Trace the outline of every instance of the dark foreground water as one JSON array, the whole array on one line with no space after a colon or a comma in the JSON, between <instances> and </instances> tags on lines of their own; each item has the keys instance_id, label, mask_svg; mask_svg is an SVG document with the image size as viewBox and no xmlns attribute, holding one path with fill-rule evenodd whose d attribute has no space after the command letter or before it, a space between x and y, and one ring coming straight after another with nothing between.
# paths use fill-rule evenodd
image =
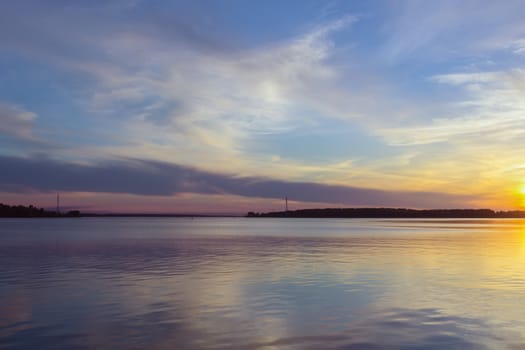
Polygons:
<instances>
[{"instance_id":1,"label":"dark foreground water","mask_svg":"<svg viewBox=\"0 0 525 350\"><path fill-rule=\"evenodd\" d=\"M359 220L207 218L193 220L176 218L82 218L78 219L0 219L0 349L409 349L525 349L525 220Z\"/></svg>"}]
</instances>

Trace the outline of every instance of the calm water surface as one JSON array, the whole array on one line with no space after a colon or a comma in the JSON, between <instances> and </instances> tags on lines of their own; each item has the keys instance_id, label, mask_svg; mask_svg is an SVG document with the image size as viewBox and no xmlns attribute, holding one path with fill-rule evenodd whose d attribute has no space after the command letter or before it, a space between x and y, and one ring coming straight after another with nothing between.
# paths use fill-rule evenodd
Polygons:
<instances>
[{"instance_id":1,"label":"calm water surface","mask_svg":"<svg viewBox=\"0 0 525 350\"><path fill-rule=\"evenodd\" d=\"M525 220L410 220L203 218L81 218L77 219L0 219L0 349L497 349L525 349Z\"/></svg>"}]
</instances>

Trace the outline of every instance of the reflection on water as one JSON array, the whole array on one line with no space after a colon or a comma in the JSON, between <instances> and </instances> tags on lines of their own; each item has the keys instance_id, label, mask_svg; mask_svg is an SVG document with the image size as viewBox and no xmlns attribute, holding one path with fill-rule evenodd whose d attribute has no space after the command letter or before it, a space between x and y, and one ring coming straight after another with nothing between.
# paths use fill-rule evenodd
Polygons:
<instances>
[{"instance_id":1,"label":"reflection on water","mask_svg":"<svg viewBox=\"0 0 525 350\"><path fill-rule=\"evenodd\" d=\"M456 349L525 349L525 321L525 220L387 220L229 219L93 218L89 219L0 219L0 349L115 349Z\"/></svg>"}]
</instances>

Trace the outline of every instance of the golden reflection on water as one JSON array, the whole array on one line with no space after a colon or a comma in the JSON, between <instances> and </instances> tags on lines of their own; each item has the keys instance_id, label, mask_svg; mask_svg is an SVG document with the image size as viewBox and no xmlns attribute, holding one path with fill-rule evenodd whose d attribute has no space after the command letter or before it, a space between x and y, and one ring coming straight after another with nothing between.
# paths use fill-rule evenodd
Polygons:
<instances>
[{"instance_id":1,"label":"golden reflection on water","mask_svg":"<svg viewBox=\"0 0 525 350\"><path fill-rule=\"evenodd\" d=\"M525 260L525 223L522 223L521 226L519 236L520 248L520 252L523 260L524 258Z\"/></svg>"}]
</instances>

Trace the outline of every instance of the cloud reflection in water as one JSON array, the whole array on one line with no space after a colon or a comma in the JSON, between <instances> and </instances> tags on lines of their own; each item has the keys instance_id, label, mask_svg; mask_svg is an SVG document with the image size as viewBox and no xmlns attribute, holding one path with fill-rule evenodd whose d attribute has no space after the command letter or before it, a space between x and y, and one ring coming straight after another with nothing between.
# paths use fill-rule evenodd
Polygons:
<instances>
[{"instance_id":1,"label":"cloud reflection in water","mask_svg":"<svg viewBox=\"0 0 525 350\"><path fill-rule=\"evenodd\" d=\"M525 260L520 222L436 223L404 222L398 227L389 222L320 220L291 222L238 219L166 220L133 218L120 220L42 221L38 231L25 226L14 236L16 224L5 225L0 248L0 302L4 306L0 326L0 348L107 349L113 348L186 349L521 349L525 343L521 335L525 278L521 268ZM51 232L44 239L38 232ZM461 225L477 225L471 230Z\"/></svg>"}]
</instances>

